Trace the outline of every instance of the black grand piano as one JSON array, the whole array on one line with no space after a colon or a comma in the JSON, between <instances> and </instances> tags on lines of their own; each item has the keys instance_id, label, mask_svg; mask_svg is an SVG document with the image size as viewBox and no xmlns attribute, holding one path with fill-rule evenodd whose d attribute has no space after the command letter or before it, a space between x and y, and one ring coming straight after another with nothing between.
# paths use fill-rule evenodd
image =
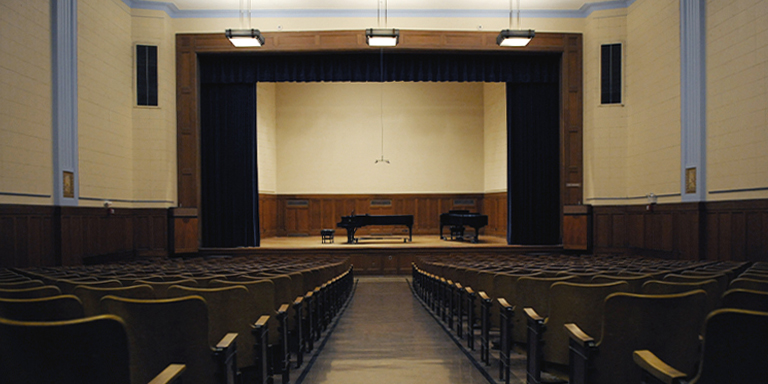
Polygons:
<instances>
[{"instance_id":1,"label":"black grand piano","mask_svg":"<svg viewBox=\"0 0 768 384\"><path fill-rule=\"evenodd\" d=\"M469 226L475 229L474 237L470 240L474 243L478 243L479 229L487 225L488 223L488 216L477 213L471 213L467 210L452 210L447 213L440 214L440 235L441 239L446 239L443 235L443 226L450 226L451 234L451 239L457 238L463 240L464 238L464 226Z\"/></svg>"},{"instance_id":2,"label":"black grand piano","mask_svg":"<svg viewBox=\"0 0 768 384\"><path fill-rule=\"evenodd\" d=\"M347 244L356 243L358 239L354 237L356 230L361 227L372 225L404 225L408 227L409 235L408 242L412 241L412 230L414 219L413 215L353 215L347 216L342 216L341 221L337 223L337 227L346 229L348 239Z\"/></svg>"}]
</instances>

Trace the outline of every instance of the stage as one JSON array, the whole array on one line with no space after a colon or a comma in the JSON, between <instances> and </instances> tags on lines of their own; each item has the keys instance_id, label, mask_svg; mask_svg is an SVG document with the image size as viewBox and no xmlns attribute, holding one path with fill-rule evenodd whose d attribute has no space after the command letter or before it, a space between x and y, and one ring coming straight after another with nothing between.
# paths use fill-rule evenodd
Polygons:
<instances>
[{"instance_id":1,"label":"stage","mask_svg":"<svg viewBox=\"0 0 768 384\"><path fill-rule=\"evenodd\" d=\"M398 235L393 236L383 235L358 236L359 240L356 244L348 244L345 231L336 231L333 242L323 242L321 236L282 237L261 238L261 246L230 249L201 249L200 254L204 256L220 255L277 256L282 254L301 255L319 255L323 256L334 255L350 257L356 273L365 275L410 274L412 261L419 256L433 256L437 257L460 253L492 255L501 253L562 252L562 246L534 246L508 245L504 237L481 235L477 244L466 240L442 240L439 235L414 235L412 242L403 242L408 236Z\"/></svg>"}]
</instances>

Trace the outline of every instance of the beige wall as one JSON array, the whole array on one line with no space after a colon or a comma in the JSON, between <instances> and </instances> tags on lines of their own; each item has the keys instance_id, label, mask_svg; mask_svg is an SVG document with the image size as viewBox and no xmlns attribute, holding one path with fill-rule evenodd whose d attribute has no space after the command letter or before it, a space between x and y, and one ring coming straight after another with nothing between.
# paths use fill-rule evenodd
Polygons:
<instances>
[{"instance_id":1,"label":"beige wall","mask_svg":"<svg viewBox=\"0 0 768 384\"><path fill-rule=\"evenodd\" d=\"M761 188L768 189L768 1L724 0L713 1L707 2L707 96L707 157L708 191ZM708 195L708 199L720 200L768 198L768 190L753 192L740 192Z\"/></svg>"},{"instance_id":2,"label":"beige wall","mask_svg":"<svg viewBox=\"0 0 768 384\"><path fill-rule=\"evenodd\" d=\"M18 0L0 1L0 204L53 204L51 195L53 180L52 157L51 53L50 32L50 10L47 2ZM2 194L34 194L42 197L27 197Z\"/></svg>"},{"instance_id":3,"label":"beige wall","mask_svg":"<svg viewBox=\"0 0 768 384\"><path fill-rule=\"evenodd\" d=\"M121 0L82 0L78 2L79 116L80 194L84 197L136 201L123 206L169 206L176 201L176 130L174 34L186 32L217 32L240 25L237 19L199 19L171 18L162 11L130 10ZM671 194L680 193L680 109L679 2L660 0L638 0L626 9L598 11L583 19L544 18L523 20L523 27L544 31L584 33L584 184L586 201L595 204L643 203L646 193ZM709 191L768 187L768 119L766 110L767 2L745 0L707 1L707 171ZM50 13L48 2L7 0L0 7L0 204L52 204L52 186ZM405 134L391 115L393 128L384 133L393 142L385 147L385 155L393 161L389 169L373 168L373 160L379 156L378 130L357 132L366 147L355 156L372 159L353 164L361 170L381 173L380 180L396 180L407 187L396 191L492 191L506 189L505 148L498 147L498 107L489 96L503 91L489 83L473 91L481 102L471 116L479 121L481 135L474 135L468 162L476 172L458 182L445 180L443 164L429 171L438 177L430 180L397 168ZM259 137L260 189L263 193L388 191L374 182L350 188L332 187L317 179L302 187L296 186L297 173L283 173L282 163L287 161L285 172L299 167L281 157L281 137L292 131L279 132L281 106L280 85L259 85ZM137 42L159 45L160 106L156 108L135 108L133 47ZM625 42L624 106L599 106L599 44ZM253 26L268 31L362 29L376 25L375 18L253 18ZM390 18L388 26L406 29L496 30L508 27L506 18ZM707 195L710 200L768 198L767 191ZM443 141L450 139L434 134L439 128L428 125L425 129ZM41 195L45 197L17 197L8 193ZM25 34L30 25L43 33ZM379 114L372 111L354 125ZM324 143L334 147L347 138ZM80 205L100 205L96 202L81 201ZM272 97L274 106L261 104ZM261 108L276 109L272 116ZM450 163L451 158L429 164ZM660 202L680 201L677 196ZM456 141L439 143L451 147ZM296 124L302 117L289 117Z\"/></svg>"},{"instance_id":4,"label":"beige wall","mask_svg":"<svg viewBox=\"0 0 768 384\"><path fill-rule=\"evenodd\" d=\"M158 45L158 62L159 94L157 107L136 106L135 68L131 67L132 77L131 87L132 91L133 167L133 200L137 201L136 206L170 206L176 199L176 100L175 77L175 34L172 28L170 17L163 13L134 11L132 15L132 44ZM131 47L131 63L135 62L135 49Z\"/></svg>"},{"instance_id":5,"label":"beige wall","mask_svg":"<svg viewBox=\"0 0 768 384\"><path fill-rule=\"evenodd\" d=\"M132 25L130 11L124 3L113 0L84 0L78 2L78 123L80 197L109 200L133 200L133 140L132 107L133 103L132 40ZM80 205L102 205L99 201L81 201Z\"/></svg>"},{"instance_id":6,"label":"beige wall","mask_svg":"<svg viewBox=\"0 0 768 384\"><path fill-rule=\"evenodd\" d=\"M400 193L483 192L483 86L478 83L281 83L277 85L277 193L291 194L306 193ZM382 115L384 127L384 157L392 162L375 164L375 160L381 158Z\"/></svg>"},{"instance_id":7,"label":"beige wall","mask_svg":"<svg viewBox=\"0 0 768 384\"><path fill-rule=\"evenodd\" d=\"M484 111L484 189L484 193L502 192L507 190L507 127L506 104L506 88L504 83L485 83L483 87Z\"/></svg>"},{"instance_id":8,"label":"beige wall","mask_svg":"<svg viewBox=\"0 0 768 384\"><path fill-rule=\"evenodd\" d=\"M275 194L277 190L277 145L276 136L277 132L276 111L276 83L257 83L257 147L258 175L258 187L260 193Z\"/></svg>"},{"instance_id":9,"label":"beige wall","mask_svg":"<svg viewBox=\"0 0 768 384\"><path fill-rule=\"evenodd\" d=\"M584 147L584 202L591 204L615 203L621 199L611 200L611 198L622 198L627 196L626 162L627 144L627 114L628 106L624 104L601 105L600 94L600 45L620 43L626 48L626 9L594 12L587 20L584 33Z\"/></svg>"},{"instance_id":10,"label":"beige wall","mask_svg":"<svg viewBox=\"0 0 768 384\"><path fill-rule=\"evenodd\" d=\"M680 78L679 3L666 0L637 0L629 9L627 21L626 103L628 107L627 155L627 196L631 198L641 197L640 201L630 201L630 203L642 203L646 201L644 196L650 193L658 195L680 193ZM659 202L681 201L678 196L659 200Z\"/></svg>"}]
</instances>

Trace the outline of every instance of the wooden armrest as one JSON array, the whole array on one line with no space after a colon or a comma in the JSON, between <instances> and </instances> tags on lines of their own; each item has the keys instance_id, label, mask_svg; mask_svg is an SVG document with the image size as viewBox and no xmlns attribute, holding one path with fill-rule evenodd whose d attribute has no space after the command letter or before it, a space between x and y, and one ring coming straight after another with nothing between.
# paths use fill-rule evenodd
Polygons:
<instances>
[{"instance_id":1,"label":"wooden armrest","mask_svg":"<svg viewBox=\"0 0 768 384\"><path fill-rule=\"evenodd\" d=\"M582 346L587 347L594 345L594 339L590 336L584 332L574 323L568 323L564 325L564 326L569 336L569 338L581 344Z\"/></svg>"},{"instance_id":2,"label":"wooden armrest","mask_svg":"<svg viewBox=\"0 0 768 384\"><path fill-rule=\"evenodd\" d=\"M186 365L182 364L170 364L159 374L150 381L149 384L163 384L172 383L179 379L181 375L186 369Z\"/></svg>"},{"instance_id":3,"label":"wooden armrest","mask_svg":"<svg viewBox=\"0 0 768 384\"><path fill-rule=\"evenodd\" d=\"M314 293L313 291L308 291L305 295L304 297L307 299L311 299L313 297Z\"/></svg>"},{"instance_id":4,"label":"wooden armrest","mask_svg":"<svg viewBox=\"0 0 768 384\"><path fill-rule=\"evenodd\" d=\"M277 311L278 316L282 314L286 314L288 312L289 306L288 304L282 304Z\"/></svg>"},{"instance_id":5,"label":"wooden armrest","mask_svg":"<svg viewBox=\"0 0 768 384\"><path fill-rule=\"evenodd\" d=\"M216 346L216 348L221 350L225 349L230 348L233 343L237 337L239 335L236 333L227 333L219 342Z\"/></svg>"},{"instance_id":6,"label":"wooden armrest","mask_svg":"<svg viewBox=\"0 0 768 384\"><path fill-rule=\"evenodd\" d=\"M526 316L529 320L532 320L538 322L543 322L544 318L538 315L536 311L533 308L529 307L524 307L523 310Z\"/></svg>"},{"instance_id":7,"label":"wooden armrest","mask_svg":"<svg viewBox=\"0 0 768 384\"><path fill-rule=\"evenodd\" d=\"M303 303L303 299L304 299L302 296L298 296L293 303L294 306L299 305Z\"/></svg>"},{"instance_id":8,"label":"wooden armrest","mask_svg":"<svg viewBox=\"0 0 768 384\"><path fill-rule=\"evenodd\" d=\"M454 283L455 287L459 290L462 290L463 288L460 282L456 282Z\"/></svg>"},{"instance_id":9,"label":"wooden armrest","mask_svg":"<svg viewBox=\"0 0 768 384\"><path fill-rule=\"evenodd\" d=\"M497 300L502 309L511 309L512 307L506 300L505 298L498 298Z\"/></svg>"},{"instance_id":10,"label":"wooden armrest","mask_svg":"<svg viewBox=\"0 0 768 384\"><path fill-rule=\"evenodd\" d=\"M254 325L254 326L258 328L261 327L265 327L267 324L269 320L269 316L267 315L262 315L258 320Z\"/></svg>"},{"instance_id":11,"label":"wooden armrest","mask_svg":"<svg viewBox=\"0 0 768 384\"><path fill-rule=\"evenodd\" d=\"M474 293L474 292L471 287L465 287L464 289L468 295L473 295Z\"/></svg>"},{"instance_id":12,"label":"wooden armrest","mask_svg":"<svg viewBox=\"0 0 768 384\"><path fill-rule=\"evenodd\" d=\"M489 296L483 291L480 291L478 294L481 300L485 301L489 301L491 300Z\"/></svg>"},{"instance_id":13,"label":"wooden armrest","mask_svg":"<svg viewBox=\"0 0 768 384\"><path fill-rule=\"evenodd\" d=\"M633 359L638 366L665 384L678 384L682 380L686 378L686 375L665 363L649 350L637 350L633 352Z\"/></svg>"}]
</instances>

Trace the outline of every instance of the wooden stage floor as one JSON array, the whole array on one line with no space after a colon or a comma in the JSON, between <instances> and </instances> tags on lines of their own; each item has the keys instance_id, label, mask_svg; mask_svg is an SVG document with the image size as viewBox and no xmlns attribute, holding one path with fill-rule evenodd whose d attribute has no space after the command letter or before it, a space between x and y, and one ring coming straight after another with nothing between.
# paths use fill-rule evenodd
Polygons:
<instances>
[{"instance_id":1,"label":"wooden stage floor","mask_svg":"<svg viewBox=\"0 0 768 384\"><path fill-rule=\"evenodd\" d=\"M322 256L332 256L349 257L355 269L355 274L370 275L388 275L393 274L406 275L411 273L411 264L420 257L440 258L461 253L492 256L502 254L525 253L562 253L562 246L534 246L508 245L503 237L481 235L477 244L466 241L453 241L441 240L438 235L425 235L413 236L413 242L403 242L403 235L389 236L361 236L357 244L346 244L346 235L342 232L342 236L335 236L334 243L322 243L320 236L295 237L275 237L262 239L260 247L201 249L199 254L205 256L224 255L257 257L261 256L276 257L283 255Z\"/></svg>"},{"instance_id":2,"label":"wooden stage floor","mask_svg":"<svg viewBox=\"0 0 768 384\"><path fill-rule=\"evenodd\" d=\"M279 237L265 238L261 240L261 248L282 249L315 249L322 250L345 249L380 248L474 248L501 247L507 247L505 238L494 236L480 236L478 244L467 241L457 241L441 240L438 235L414 235L412 242L403 242L408 236L378 236L374 235L358 237L360 242L353 244L348 244L346 235L342 233L340 237L337 232L333 243L323 243L320 236L292 237Z\"/></svg>"}]
</instances>

